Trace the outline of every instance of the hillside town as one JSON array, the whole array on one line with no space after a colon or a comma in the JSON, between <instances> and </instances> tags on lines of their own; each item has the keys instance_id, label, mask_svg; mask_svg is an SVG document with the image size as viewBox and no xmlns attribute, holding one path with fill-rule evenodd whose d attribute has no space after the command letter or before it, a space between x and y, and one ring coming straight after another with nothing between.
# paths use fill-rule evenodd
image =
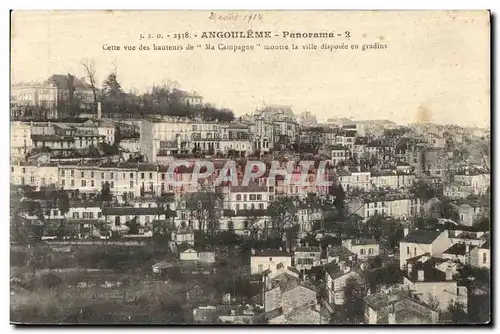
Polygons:
<instances>
[{"instance_id":1,"label":"hillside town","mask_svg":"<svg viewBox=\"0 0 500 334\"><path fill-rule=\"evenodd\" d=\"M488 323L490 319L491 208L490 129L424 122L404 125L381 119L355 119L347 115L320 119L313 112L276 104L262 104L242 115L208 104L201 94L172 83L156 86L144 93L125 92L115 71L98 85L92 63L83 63L86 77L80 79L70 74L55 74L41 82L17 83L11 87L10 158L11 321L24 323L281 324L439 324Z\"/></svg>"}]
</instances>

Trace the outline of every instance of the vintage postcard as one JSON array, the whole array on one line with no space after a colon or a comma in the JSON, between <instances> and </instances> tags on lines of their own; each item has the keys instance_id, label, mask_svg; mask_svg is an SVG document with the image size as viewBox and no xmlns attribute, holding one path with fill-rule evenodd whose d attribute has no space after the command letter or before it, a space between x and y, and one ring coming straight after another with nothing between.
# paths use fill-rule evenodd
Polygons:
<instances>
[{"instance_id":1,"label":"vintage postcard","mask_svg":"<svg viewBox=\"0 0 500 334\"><path fill-rule=\"evenodd\" d=\"M12 324L331 324L488 324L490 320L491 213L490 168L490 11L117 11L12 11L11 18L10 191L10 317Z\"/></svg>"}]
</instances>

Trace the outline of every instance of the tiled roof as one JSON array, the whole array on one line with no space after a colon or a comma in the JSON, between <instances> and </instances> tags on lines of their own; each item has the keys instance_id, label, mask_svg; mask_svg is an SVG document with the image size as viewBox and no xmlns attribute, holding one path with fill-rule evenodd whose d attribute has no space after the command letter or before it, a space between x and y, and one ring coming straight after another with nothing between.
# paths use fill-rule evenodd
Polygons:
<instances>
[{"instance_id":1,"label":"tiled roof","mask_svg":"<svg viewBox=\"0 0 500 334\"><path fill-rule=\"evenodd\" d=\"M157 208L125 207L103 207L102 210L103 215L138 215L136 216L145 215L158 215L167 214L168 211L163 208Z\"/></svg>"},{"instance_id":2,"label":"tiled roof","mask_svg":"<svg viewBox=\"0 0 500 334\"><path fill-rule=\"evenodd\" d=\"M442 271L437 269L431 264L416 264L412 269L411 273L405 273L405 276L413 282L418 282L418 273L421 269L424 273L424 280L421 282L442 282L446 281L446 274Z\"/></svg>"},{"instance_id":3,"label":"tiled roof","mask_svg":"<svg viewBox=\"0 0 500 334\"><path fill-rule=\"evenodd\" d=\"M430 244L439 236L441 232L440 231L432 230L415 230L410 232L400 241L402 242L413 243L426 244Z\"/></svg>"},{"instance_id":4,"label":"tiled roof","mask_svg":"<svg viewBox=\"0 0 500 334\"><path fill-rule=\"evenodd\" d=\"M67 141L71 142L75 140L74 139L73 137L68 137L56 135L38 135L34 134L30 136L33 141Z\"/></svg>"},{"instance_id":5,"label":"tiled roof","mask_svg":"<svg viewBox=\"0 0 500 334\"><path fill-rule=\"evenodd\" d=\"M443 252L443 253L447 254L460 255L465 255L466 253L466 248L467 248L465 244L458 243L453 245L452 246Z\"/></svg>"},{"instance_id":6,"label":"tiled roof","mask_svg":"<svg viewBox=\"0 0 500 334\"><path fill-rule=\"evenodd\" d=\"M266 250L256 251L255 255L252 256L261 257L292 257L290 256L292 255L287 252L279 250L268 249Z\"/></svg>"},{"instance_id":7,"label":"tiled roof","mask_svg":"<svg viewBox=\"0 0 500 334\"><path fill-rule=\"evenodd\" d=\"M297 247L295 250L295 252L321 252L321 248L319 247L308 247L300 246L302 247Z\"/></svg>"}]
</instances>

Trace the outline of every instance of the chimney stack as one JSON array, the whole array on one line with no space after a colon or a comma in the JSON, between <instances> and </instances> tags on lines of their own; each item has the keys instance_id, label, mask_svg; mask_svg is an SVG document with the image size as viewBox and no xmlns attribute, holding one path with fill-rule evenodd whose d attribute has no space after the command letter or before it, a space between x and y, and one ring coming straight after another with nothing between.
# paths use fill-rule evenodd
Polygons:
<instances>
[{"instance_id":1,"label":"chimney stack","mask_svg":"<svg viewBox=\"0 0 500 334\"><path fill-rule=\"evenodd\" d=\"M99 102L101 101L97 102L97 119L99 119L99 121L102 117L102 111L101 102Z\"/></svg>"},{"instance_id":2,"label":"chimney stack","mask_svg":"<svg viewBox=\"0 0 500 334\"><path fill-rule=\"evenodd\" d=\"M424 270L418 270L418 281L424 281Z\"/></svg>"}]
</instances>

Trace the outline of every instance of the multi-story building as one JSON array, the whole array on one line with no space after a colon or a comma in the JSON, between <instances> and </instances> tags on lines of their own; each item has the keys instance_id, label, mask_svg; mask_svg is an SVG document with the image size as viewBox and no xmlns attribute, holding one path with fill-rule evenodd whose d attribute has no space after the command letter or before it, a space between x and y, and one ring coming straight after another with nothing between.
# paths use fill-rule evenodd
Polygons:
<instances>
[{"instance_id":1,"label":"multi-story building","mask_svg":"<svg viewBox=\"0 0 500 334\"><path fill-rule=\"evenodd\" d=\"M70 94L79 99L80 106L87 109L91 109L93 102L93 92L90 86L82 79L77 78L69 74L67 75L56 74L49 77L45 82L29 83L19 83L12 86L11 93L11 100L13 105L17 107L30 106L45 107L50 109L54 109L65 103L69 103L70 98ZM71 93L69 87L75 88ZM21 115L12 115L16 117Z\"/></svg>"},{"instance_id":2,"label":"multi-story building","mask_svg":"<svg viewBox=\"0 0 500 334\"><path fill-rule=\"evenodd\" d=\"M251 126L250 124L250 132L253 138L253 141L255 145L255 150L262 152L269 152L274 146L274 128L273 123L263 118L257 118Z\"/></svg>"},{"instance_id":3,"label":"multi-story building","mask_svg":"<svg viewBox=\"0 0 500 334\"><path fill-rule=\"evenodd\" d=\"M372 186L370 182L371 178L371 175L370 171L364 171L360 168L357 169L349 170L344 169L337 171L338 178L340 183L343 187L345 191L351 191L355 189L360 189L358 190L366 191L370 190Z\"/></svg>"},{"instance_id":4,"label":"multi-story building","mask_svg":"<svg viewBox=\"0 0 500 334\"><path fill-rule=\"evenodd\" d=\"M397 219L407 219L420 213L421 210L420 205L420 199L412 197L413 196L403 193L396 193L392 194L388 194L384 196L376 195L368 195L355 199L350 200L348 206L353 214L355 213L365 219L367 219L372 216L379 215L393 217Z\"/></svg>"},{"instance_id":5,"label":"multi-story building","mask_svg":"<svg viewBox=\"0 0 500 334\"><path fill-rule=\"evenodd\" d=\"M261 274L265 271L268 270L272 272L278 270L280 265L285 268L292 267L292 255L286 252L279 250L265 250L261 251L256 251L252 253L251 258L251 275Z\"/></svg>"},{"instance_id":6,"label":"multi-story building","mask_svg":"<svg viewBox=\"0 0 500 334\"><path fill-rule=\"evenodd\" d=\"M236 212L240 210L267 210L269 202L269 197L268 188L265 186L236 186L234 187L229 187L227 192L224 195L224 200L223 205L224 209L228 209L232 210Z\"/></svg>"},{"instance_id":7,"label":"multi-story building","mask_svg":"<svg viewBox=\"0 0 500 334\"><path fill-rule=\"evenodd\" d=\"M53 185L57 185L59 182L58 166L54 163L37 163L23 162L23 163L11 165L10 183L16 185L27 185L37 187L41 187Z\"/></svg>"},{"instance_id":8,"label":"multi-story building","mask_svg":"<svg viewBox=\"0 0 500 334\"><path fill-rule=\"evenodd\" d=\"M339 164L339 163L348 159L349 157L349 148L341 144L337 144L331 147L331 161L334 167L335 166Z\"/></svg>"},{"instance_id":9,"label":"multi-story building","mask_svg":"<svg viewBox=\"0 0 500 334\"><path fill-rule=\"evenodd\" d=\"M315 266L319 266L321 261L321 247L314 247L302 246L296 248L294 252L294 267L300 271L305 270L309 270Z\"/></svg>"},{"instance_id":10,"label":"multi-story building","mask_svg":"<svg viewBox=\"0 0 500 334\"><path fill-rule=\"evenodd\" d=\"M481 196L485 194L490 186L490 174L484 171L470 170L466 169L466 170L461 171L453 176L454 180L455 181L460 183L466 187L470 187L472 194Z\"/></svg>"},{"instance_id":11,"label":"multi-story building","mask_svg":"<svg viewBox=\"0 0 500 334\"><path fill-rule=\"evenodd\" d=\"M372 257L379 256L380 252L379 244L374 240L360 238L362 239L347 239L342 242L342 246L344 247L352 253L356 255L358 259L363 260L368 259L366 258Z\"/></svg>"},{"instance_id":12,"label":"multi-story building","mask_svg":"<svg viewBox=\"0 0 500 334\"><path fill-rule=\"evenodd\" d=\"M466 286L459 286L456 280L454 280L451 270L447 270L443 272L430 264L425 263L421 264L409 265L403 278L403 286L408 287L413 294L419 296L419 299L425 303L436 302L438 308L442 311L446 311L451 303L455 302L460 304L464 307L464 311L467 312L468 296Z\"/></svg>"},{"instance_id":13,"label":"multi-story building","mask_svg":"<svg viewBox=\"0 0 500 334\"><path fill-rule=\"evenodd\" d=\"M417 229L410 232L408 229L405 229L405 234L399 245L400 257L400 268L404 268L409 259L428 254L433 257L441 258L444 251L450 247L453 243L446 231L428 230Z\"/></svg>"},{"instance_id":14,"label":"multi-story building","mask_svg":"<svg viewBox=\"0 0 500 334\"><path fill-rule=\"evenodd\" d=\"M357 271L352 269L351 266L340 262L339 264L335 263L330 263L325 266L325 273L326 287L328 298L328 303L331 305L344 305L344 290L349 279L354 279L360 282L362 280L361 276Z\"/></svg>"}]
</instances>

